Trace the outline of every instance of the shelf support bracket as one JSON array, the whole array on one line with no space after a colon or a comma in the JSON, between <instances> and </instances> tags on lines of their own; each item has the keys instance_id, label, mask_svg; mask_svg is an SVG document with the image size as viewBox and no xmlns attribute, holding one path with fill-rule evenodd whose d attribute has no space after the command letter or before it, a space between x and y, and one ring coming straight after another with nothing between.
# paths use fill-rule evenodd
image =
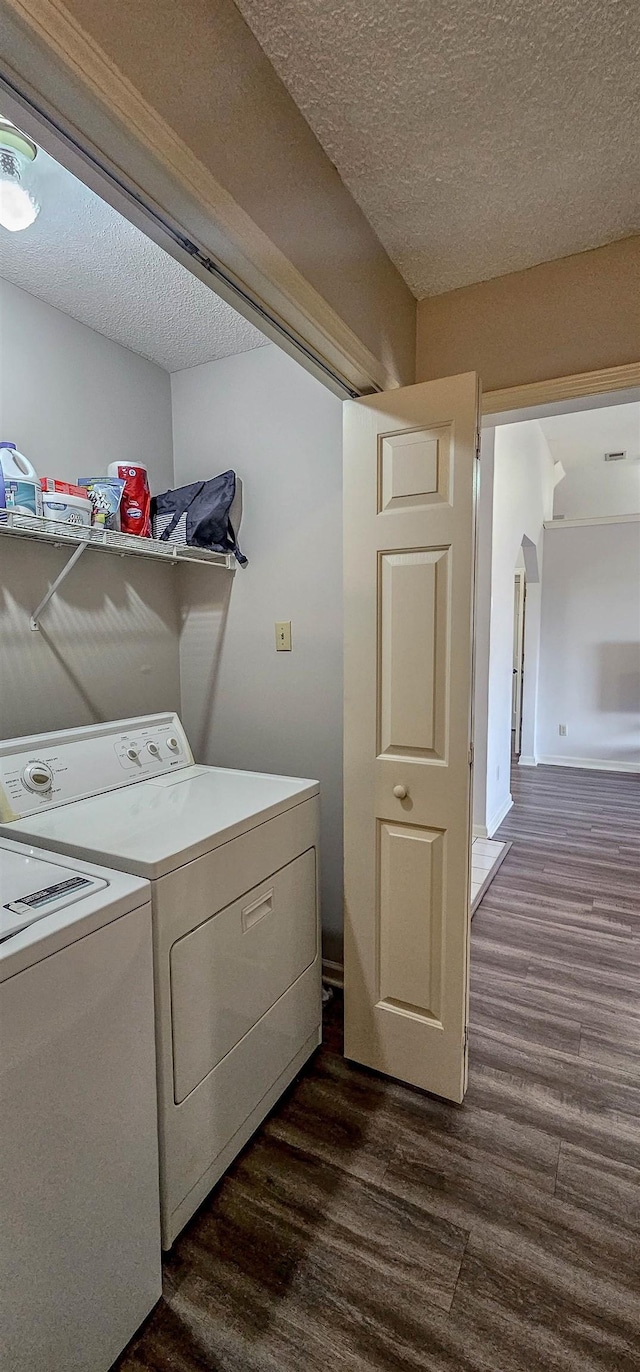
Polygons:
<instances>
[{"instance_id":1,"label":"shelf support bracket","mask_svg":"<svg viewBox=\"0 0 640 1372\"><path fill-rule=\"evenodd\" d=\"M30 629L35 632L39 631L41 614L87 548L88 543L80 543L75 549L71 556L33 613L30 619Z\"/></svg>"}]
</instances>

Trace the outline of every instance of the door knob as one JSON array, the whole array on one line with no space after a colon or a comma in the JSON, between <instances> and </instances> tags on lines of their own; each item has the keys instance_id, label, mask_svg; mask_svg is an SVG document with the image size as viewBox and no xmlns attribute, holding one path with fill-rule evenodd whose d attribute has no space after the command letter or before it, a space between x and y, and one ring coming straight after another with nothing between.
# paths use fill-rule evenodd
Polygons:
<instances>
[{"instance_id":1,"label":"door knob","mask_svg":"<svg viewBox=\"0 0 640 1372\"><path fill-rule=\"evenodd\" d=\"M393 787L393 793L395 797L402 800L406 798L408 794L407 788L403 784L399 784Z\"/></svg>"}]
</instances>

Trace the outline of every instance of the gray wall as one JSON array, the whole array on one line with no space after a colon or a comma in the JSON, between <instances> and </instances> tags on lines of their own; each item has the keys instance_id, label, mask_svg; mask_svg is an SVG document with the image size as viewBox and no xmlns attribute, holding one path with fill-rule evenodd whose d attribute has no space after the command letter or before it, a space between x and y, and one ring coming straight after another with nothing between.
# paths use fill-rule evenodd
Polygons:
<instances>
[{"instance_id":1,"label":"gray wall","mask_svg":"<svg viewBox=\"0 0 640 1372\"><path fill-rule=\"evenodd\" d=\"M40 634L29 631L29 616L67 559L66 551L4 538L0 543L0 735L7 737L167 708L180 709L198 760L230 766L317 777L322 785L322 890L326 956L340 960L342 932L342 825L341 402L274 345L173 375L9 284L0 280L0 437L16 442L41 474L73 479L79 474L101 473L116 456L147 461L153 488L161 489L234 466L246 482L242 536L250 558L250 567L233 575L209 567L169 567L87 551L44 614ZM275 654L274 620L293 620L293 653Z\"/></svg>"},{"instance_id":2,"label":"gray wall","mask_svg":"<svg viewBox=\"0 0 640 1372\"><path fill-rule=\"evenodd\" d=\"M31 461L40 475L74 480L80 475L104 474L110 461L146 461L156 490L170 486L173 472L170 377L162 368L107 338L5 280L0 280L0 438L14 442Z\"/></svg>"},{"instance_id":3,"label":"gray wall","mask_svg":"<svg viewBox=\"0 0 640 1372\"><path fill-rule=\"evenodd\" d=\"M620 523L572 527L555 526L545 530L539 689L537 723L538 756L541 761L576 766L591 765L640 771L640 522ZM559 736L559 724L566 726L566 736Z\"/></svg>"},{"instance_id":4,"label":"gray wall","mask_svg":"<svg viewBox=\"0 0 640 1372\"><path fill-rule=\"evenodd\" d=\"M478 577L476 610L477 660L474 706L474 830L491 837L511 806L511 700L512 696L514 579L525 539L537 553L538 570L542 568L543 524L551 515L553 492L553 461L538 420L502 425L483 435L481 486L478 537ZM538 674L540 610L540 583L528 571L525 628L525 662L522 743L522 756L533 755ZM486 485L483 499L482 482Z\"/></svg>"},{"instance_id":5,"label":"gray wall","mask_svg":"<svg viewBox=\"0 0 640 1372\"><path fill-rule=\"evenodd\" d=\"M174 570L139 560L117 558L88 550L44 614L41 633L30 632L29 616L64 563L69 553L46 546L3 539L0 548L0 733L6 737L179 706L178 608ZM0 280L0 438L15 441L41 474L66 478L104 472L109 461L121 456L148 462L156 487L172 484L171 384L167 372L6 282Z\"/></svg>"},{"instance_id":6,"label":"gray wall","mask_svg":"<svg viewBox=\"0 0 640 1372\"><path fill-rule=\"evenodd\" d=\"M319 778L322 789L322 891L326 957L341 959L342 921L342 606L341 402L279 349L271 346L172 375L175 479L178 485L234 467L246 484L241 540L251 562L231 578L200 568L180 568L183 619L181 648L183 720L199 761ZM275 652L274 621L292 620L293 651L289 654Z\"/></svg>"}]
</instances>

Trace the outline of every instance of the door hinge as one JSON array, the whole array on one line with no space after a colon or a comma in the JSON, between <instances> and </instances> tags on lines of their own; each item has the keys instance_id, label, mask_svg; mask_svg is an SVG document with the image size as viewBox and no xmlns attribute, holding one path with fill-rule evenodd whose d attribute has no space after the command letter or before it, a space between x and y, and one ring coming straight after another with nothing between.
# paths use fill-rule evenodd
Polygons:
<instances>
[{"instance_id":1,"label":"door hinge","mask_svg":"<svg viewBox=\"0 0 640 1372\"><path fill-rule=\"evenodd\" d=\"M474 756L474 747L473 743L470 743L468 753L468 760L469 766L473 766Z\"/></svg>"},{"instance_id":2,"label":"door hinge","mask_svg":"<svg viewBox=\"0 0 640 1372\"><path fill-rule=\"evenodd\" d=\"M468 1050L469 1040L469 1029L468 1025L465 1027L463 1039L463 1050L466 1055Z\"/></svg>"},{"instance_id":3,"label":"door hinge","mask_svg":"<svg viewBox=\"0 0 640 1372\"><path fill-rule=\"evenodd\" d=\"M481 430L479 429L476 433L475 456L476 460L480 460L481 454Z\"/></svg>"}]
</instances>

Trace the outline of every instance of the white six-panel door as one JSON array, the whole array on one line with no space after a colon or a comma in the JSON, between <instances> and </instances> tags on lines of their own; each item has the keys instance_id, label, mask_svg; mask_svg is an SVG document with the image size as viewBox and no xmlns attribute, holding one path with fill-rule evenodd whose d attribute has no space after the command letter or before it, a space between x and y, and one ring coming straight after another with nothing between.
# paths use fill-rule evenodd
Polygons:
<instances>
[{"instance_id":1,"label":"white six-panel door","mask_svg":"<svg viewBox=\"0 0 640 1372\"><path fill-rule=\"evenodd\" d=\"M344 479L345 487L345 1054L351 1059L455 1101L462 1101L466 1084L471 796L472 626L478 387L474 373L367 397L345 405Z\"/></svg>"}]
</instances>

